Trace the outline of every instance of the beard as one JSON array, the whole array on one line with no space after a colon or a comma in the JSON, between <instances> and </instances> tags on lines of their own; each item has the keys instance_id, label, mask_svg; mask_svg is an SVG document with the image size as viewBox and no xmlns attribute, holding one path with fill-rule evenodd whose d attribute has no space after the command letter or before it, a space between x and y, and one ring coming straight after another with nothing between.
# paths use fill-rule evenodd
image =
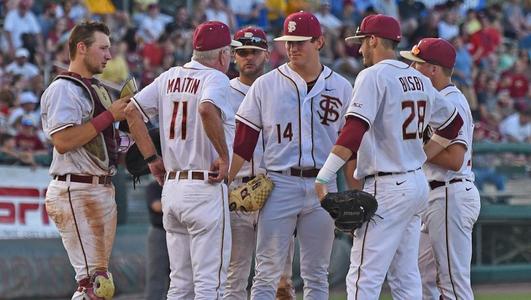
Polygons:
<instances>
[{"instance_id":1,"label":"beard","mask_svg":"<svg viewBox=\"0 0 531 300\"><path fill-rule=\"evenodd\" d=\"M84 63L88 71L92 74L101 74L103 71L103 67L102 69L101 64L98 64L86 57L85 56Z\"/></svg>"}]
</instances>

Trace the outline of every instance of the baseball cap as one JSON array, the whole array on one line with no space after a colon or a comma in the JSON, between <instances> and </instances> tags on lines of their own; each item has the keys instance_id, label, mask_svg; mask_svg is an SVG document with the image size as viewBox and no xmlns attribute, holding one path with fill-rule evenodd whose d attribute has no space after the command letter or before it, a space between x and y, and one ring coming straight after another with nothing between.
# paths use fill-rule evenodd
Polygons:
<instances>
[{"instance_id":1,"label":"baseball cap","mask_svg":"<svg viewBox=\"0 0 531 300\"><path fill-rule=\"evenodd\" d=\"M231 39L231 36L228 25L218 21L209 21L199 24L194 32L193 37L193 49L199 51L206 51L221 48L228 45L237 47L243 45L239 42L235 41Z\"/></svg>"},{"instance_id":2,"label":"baseball cap","mask_svg":"<svg viewBox=\"0 0 531 300\"><path fill-rule=\"evenodd\" d=\"M239 30L234 34L234 40L242 43L242 46L236 47L235 50L244 49L256 49L260 50L267 51L268 47L267 42L267 38L265 32L259 28L250 26Z\"/></svg>"},{"instance_id":3,"label":"baseball cap","mask_svg":"<svg viewBox=\"0 0 531 300\"><path fill-rule=\"evenodd\" d=\"M38 103L38 99L36 95L33 92L29 91L25 91L27 92L22 92L19 96L19 102L21 105L24 104L31 103L35 104Z\"/></svg>"},{"instance_id":4,"label":"baseball cap","mask_svg":"<svg viewBox=\"0 0 531 300\"><path fill-rule=\"evenodd\" d=\"M322 35L321 26L317 18L313 14L306 12L301 11L296 13L291 14L285 19L283 29L283 36L273 39L276 41L306 41L311 39Z\"/></svg>"},{"instance_id":5,"label":"baseball cap","mask_svg":"<svg viewBox=\"0 0 531 300\"><path fill-rule=\"evenodd\" d=\"M382 38L392 40L398 42L401 40L401 31L399 22L395 18L380 14L375 15L370 15L365 17L362 21L360 26L358 27L355 35L350 37L346 37L345 41L351 40L356 43L361 43L362 38L372 35Z\"/></svg>"},{"instance_id":6,"label":"baseball cap","mask_svg":"<svg viewBox=\"0 0 531 300\"><path fill-rule=\"evenodd\" d=\"M24 126L34 126L34 121L29 117L22 117L20 122L21 122L20 124Z\"/></svg>"},{"instance_id":7,"label":"baseball cap","mask_svg":"<svg viewBox=\"0 0 531 300\"><path fill-rule=\"evenodd\" d=\"M414 45L411 51L400 51L400 55L405 58L412 61L425 63L426 62L432 64L441 66L450 69L454 67L456 58L456 50L449 42L441 38L424 38L416 45Z\"/></svg>"},{"instance_id":8,"label":"baseball cap","mask_svg":"<svg viewBox=\"0 0 531 300\"><path fill-rule=\"evenodd\" d=\"M24 57L28 58L29 56L29 51L27 49L23 48L18 48L15 53L15 56L18 57Z\"/></svg>"}]
</instances>

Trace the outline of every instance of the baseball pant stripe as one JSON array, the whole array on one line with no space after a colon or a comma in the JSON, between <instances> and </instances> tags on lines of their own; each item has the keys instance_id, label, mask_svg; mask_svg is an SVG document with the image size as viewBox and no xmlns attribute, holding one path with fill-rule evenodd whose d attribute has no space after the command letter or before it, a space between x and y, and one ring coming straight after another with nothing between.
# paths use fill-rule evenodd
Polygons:
<instances>
[{"instance_id":1,"label":"baseball pant stripe","mask_svg":"<svg viewBox=\"0 0 531 300\"><path fill-rule=\"evenodd\" d=\"M449 236L448 223L449 225L448 214L448 204L449 206L448 197L448 187L445 187L445 205L446 203L445 210L445 217L446 237L446 244L447 258L448 268L449 278L452 286L452 290L454 294L456 300L458 299L457 297L457 293L456 293L454 281L452 277L452 273L450 261Z\"/></svg>"},{"instance_id":2,"label":"baseball pant stripe","mask_svg":"<svg viewBox=\"0 0 531 300\"><path fill-rule=\"evenodd\" d=\"M70 190L70 185L67 189L69 203L71 210L77 235L81 248L87 272L87 277L90 277L89 271L89 267L86 254L81 237L79 230L77 221L72 202Z\"/></svg>"},{"instance_id":3,"label":"baseball pant stripe","mask_svg":"<svg viewBox=\"0 0 531 300\"><path fill-rule=\"evenodd\" d=\"M221 237L221 241L220 262L220 266L218 272L218 286L216 287L216 291L220 291L219 290L221 286L221 277L223 266L224 261L223 260L224 241L225 237L224 232L225 234L225 206L224 204L226 200L225 201L225 196L223 190L223 184L220 185L221 190L222 200L221 204L222 208L222 216ZM216 292L217 296L216 299L219 298L219 292Z\"/></svg>"},{"instance_id":4,"label":"baseball pant stripe","mask_svg":"<svg viewBox=\"0 0 531 300\"><path fill-rule=\"evenodd\" d=\"M363 264L364 250L365 246L365 242L367 235L368 230L369 222L366 222L365 225L366 228L365 229L364 236L362 244L361 255L360 264L358 268L358 277L356 281L356 292L355 299L358 299L359 285L359 281L361 277L361 268ZM376 185L377 187L377 182L375 179L374 186L374 195L376 198L376 192L377 190Z\"/></svg>"}]
</instances>

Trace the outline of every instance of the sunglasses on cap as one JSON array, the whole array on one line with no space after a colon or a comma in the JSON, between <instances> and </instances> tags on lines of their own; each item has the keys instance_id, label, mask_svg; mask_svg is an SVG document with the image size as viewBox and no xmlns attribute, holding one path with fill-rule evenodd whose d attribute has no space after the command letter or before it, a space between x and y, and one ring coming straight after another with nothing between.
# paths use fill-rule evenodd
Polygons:
<instances>
[{"instance_id":1,"label":"sunglasses on cap","mask_svg":"<svg viewBox=\"0 0 531 300\"><path fill-rule=\"evenodd\" d=\"M267 48L267 41L262 38L254 36L252 37L242 37L237 40L243 44L243 46L257 46L263 48Z\"/></svg>"}]
</instances>

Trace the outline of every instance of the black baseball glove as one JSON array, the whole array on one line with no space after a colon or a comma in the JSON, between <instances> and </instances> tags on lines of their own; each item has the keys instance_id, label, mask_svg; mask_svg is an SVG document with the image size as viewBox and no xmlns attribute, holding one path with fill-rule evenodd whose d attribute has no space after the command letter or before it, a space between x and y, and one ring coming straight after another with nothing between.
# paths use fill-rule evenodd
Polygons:
<instances>
[{"instance_id":1,"label":"black baseball glove","mask_svg":"<svg viewBox=\"0 0 531 300\"><path fill-rule=\"evenodd\" d=\"M376 198L372 195L366 192L358 190L351 190L335 193L328 193L321 202L321 206L327 211L335 221L335 225L337 229L344 232L351 233L356 229L362 226L363 223L371 220L377 210L378 204Z\"/></svg>"},{"instance_id":2,"label":"black baseball glove","mask_svg":"<svg viewBox=\"0 0 531 300\"><path fill-rule=\"evenodd\" d=\"M136 144L133 144L126 153L125 159L125 163L127 171L136 179L139 177L150 173L149 167L145 161L143 156L139 150ZM157 154L161 155L161 148L160 141L159 128L149 128L149 134L157 150Z\"/></svg>"}]
</instances>

